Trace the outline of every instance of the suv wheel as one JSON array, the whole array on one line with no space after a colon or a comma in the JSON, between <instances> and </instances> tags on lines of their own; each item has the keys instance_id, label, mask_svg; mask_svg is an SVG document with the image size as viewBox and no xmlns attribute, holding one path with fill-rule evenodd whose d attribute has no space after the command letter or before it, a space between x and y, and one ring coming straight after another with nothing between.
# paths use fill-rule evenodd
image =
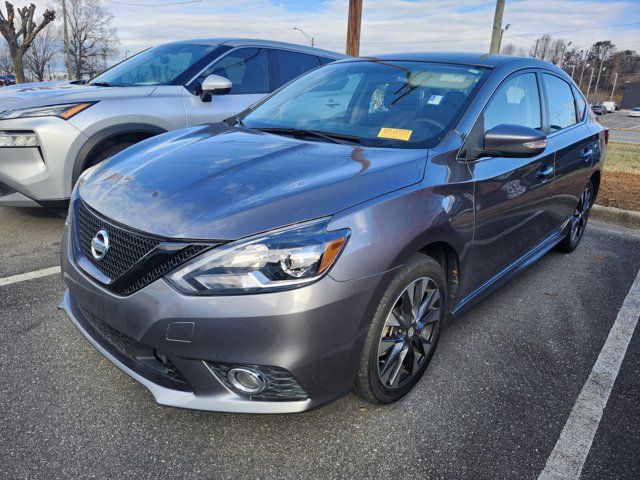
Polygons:
<instances>
[{"instance_id":1,"label":"suv wheel","mask_svg":"<svg viewBox=\"0 0 640 480\"><path fill-rule=\"evenodd\" d=\"M435 350L446 311L447 290L444 271L434 259L426 255L417 254L398 271L383 296L375 315L367 336L361 358L355 386L358 393L367 400L373 403L390 403L396 401L409 392L422 376Z\"/></svg>"}]
</instances>

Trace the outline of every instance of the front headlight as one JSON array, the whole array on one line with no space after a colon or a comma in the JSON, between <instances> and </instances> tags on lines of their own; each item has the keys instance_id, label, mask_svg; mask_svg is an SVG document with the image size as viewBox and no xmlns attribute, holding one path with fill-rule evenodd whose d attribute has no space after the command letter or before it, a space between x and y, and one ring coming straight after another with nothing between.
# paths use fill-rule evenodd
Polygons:
<instances>
[{"instance_id":1,"label":"front headlight","mask_svg":"<svg viewBox=\"0 0 640 480\"><path fill-rule=\"evenodd\" d=\"M195 295L223 295L268 292L295 288L315 282L328 271L343 249L350 235L350 230L327 231L328 218L276 231L256 237L235 242L209 251L189 262L166 277L169 282L184 293Z\"/></svg>"},{"instance_id":2,"label":"front headlight","mask_svg":"<svg viewBox=\"0 0 640 480\"><path fill-rule=\"evenodd\" d=\"M95 104L97 102L86 102L80 103L55 105L13 110L4 113L0 118L1 119L10 119L27 118L52 116L67 120L85 110Z\"/></svg>"}]
</instances>

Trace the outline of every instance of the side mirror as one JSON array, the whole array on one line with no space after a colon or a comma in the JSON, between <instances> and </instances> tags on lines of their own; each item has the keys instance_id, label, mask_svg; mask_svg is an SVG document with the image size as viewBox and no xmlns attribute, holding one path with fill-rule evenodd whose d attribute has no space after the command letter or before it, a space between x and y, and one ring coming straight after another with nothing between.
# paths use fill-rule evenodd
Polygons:
<instances>
[{"instance_id":1,"label":"side mirror","mask_svg":"<svg viewBox=\"0 0 640 480\"><path fill-rule=\"evenodd\" d=\"M511 125L503 124L495 127L487 132L484 137L484 153L498 156L523 158L528 157L533 157L542 153L545 149L547 145L547 137L539 131L532 128L516 125Z\"/></svg>"},{"instance_id":2,"label":"side mirror","mask_svg":"<svg viewBox=\"0 0 640 480\"><path fill-rule=\"evenodd\" d=\"M207 76L202 83L200 97L203 102L211 102L212 95L226 95L231 91L232 85L231 81L224 77L213 74Z\"/></svg>"}]
</instances>

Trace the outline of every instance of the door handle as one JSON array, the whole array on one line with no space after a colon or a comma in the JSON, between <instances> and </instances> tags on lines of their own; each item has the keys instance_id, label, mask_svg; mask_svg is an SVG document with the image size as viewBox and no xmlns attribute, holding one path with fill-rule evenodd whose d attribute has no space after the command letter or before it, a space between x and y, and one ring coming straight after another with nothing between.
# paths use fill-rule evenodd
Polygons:
<instances>
[{"instance_id":1,"label":"door handle","mask_svg":"<svg viewBox=\"0 0 640 480\"><path fill-rule=\"evenodd\" d=\"M544 167L544 168L537 172L537 178L542 182L546 182L551 175L553 175L554 171L554 167L551 165L547 166Z\"/></svg>"},{"instance_id":2,"label":"door handle","mask_svg":"<svg viewBox=\"0 0 640 480\"><path fill-rule=\"evenodd\" d=\"M588 160L593 154L593 148L586 148L581 154L581 158Z\"/></svg>"}]
</instances>

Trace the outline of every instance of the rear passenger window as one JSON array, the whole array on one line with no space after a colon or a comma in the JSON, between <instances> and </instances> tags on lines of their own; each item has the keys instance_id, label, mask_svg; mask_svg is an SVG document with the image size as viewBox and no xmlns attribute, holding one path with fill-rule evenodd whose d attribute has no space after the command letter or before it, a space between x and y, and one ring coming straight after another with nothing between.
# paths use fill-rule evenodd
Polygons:
<instances>
[{"instance_id":1,"label":"rear passenger window","mask_svg":"<svg viewBox=\"0 0 640 480\"><path fill-rule=\"evenodd\" d=\"M586 107L586 102L583 96L574 88L572 88L576 103L576 108L578 121L582 121L584 119Z\"/></svg>"},{"instance_id":2,"label":"rear passenger window","mask_svg":"<svg viewBox=\"0 0 640 480\"><path fill-rule=\"evenodd\" d=\"M277 67L276 74L276 88L303 74L310 70L318 67L321 65L318 57L311 55L295 52L283 50L273 50L275 57Z\"/></svg>"},{"instance_id":3,"label":"rear passenger window","mask_svg":"<svg viewBox=\"0 0 640 480\"><path fill-rule=\"evenodd\" d=\"M541 120L540 97L535 73L525 73L508 78L497 90L487 106L483 115L485 133L495 127L504 124L524 126L541 130Z\"/></svg>"},{"instance_id":4,"label":"rear passenger window","mask_svg":"<svg viewBox=\"0 0 640 480\"><path fill-rule=\"evenodd\" d=\"M556 76L544 73L543 77L548 103L547 108L549 116L549 133L552 133L577 123L576 110L573 93L569 84L563 80Z\"/></svg>"}]
</instances>

